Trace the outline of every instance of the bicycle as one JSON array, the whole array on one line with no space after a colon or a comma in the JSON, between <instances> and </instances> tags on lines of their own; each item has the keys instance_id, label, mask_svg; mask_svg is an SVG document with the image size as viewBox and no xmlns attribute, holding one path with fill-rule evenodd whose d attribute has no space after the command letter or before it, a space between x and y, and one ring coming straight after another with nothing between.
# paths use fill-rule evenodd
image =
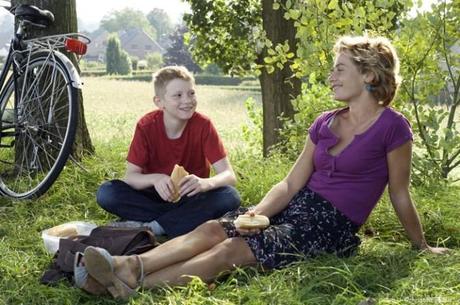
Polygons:
<instances>
[{"instance_id":1,"label":"bicycle","mask_svg":"<svg viewBox=\"0 0 460 305\"><path fill-rule=\"evenodd\" d=\"M27 29L33 27L45 28L54 22L54 16L51 12L29 5L21 5L11 8L2 1L2 6L10 11L18 22L17 30L12 37L8 53L0 77L0 195L18 199L36 198L45 193L59 176L71 152L75 137L78 118L78 91L81 87L80 77L74 65L60 50L75 54L78 58L85 54L90 38L78 33L72 33L28 39Z\"/></svg>"}]
</instances>

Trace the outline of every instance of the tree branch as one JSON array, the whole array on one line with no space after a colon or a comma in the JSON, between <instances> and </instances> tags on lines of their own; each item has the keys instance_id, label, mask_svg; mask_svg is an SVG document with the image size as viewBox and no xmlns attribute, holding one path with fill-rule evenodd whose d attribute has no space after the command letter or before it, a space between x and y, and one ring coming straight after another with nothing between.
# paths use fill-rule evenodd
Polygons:
<instances>
[{"instance_id":1,"label":"tree branch","mask_svg":"<svg viewBox=\"0 0 460 305\"><path fill-rule=\"evenodd\" d=\"M410 95L412 105L413 104L417 125L419 130L419 134L422 140L423 144L426 148L432 162L437 163L435 159L433 151L432 151L430 143L428 143L425 132L423 124L421 123L420 116L417 106L417 101L415 98L415 81L418 73L422 68L424 62L434 47L434 46L440 35L439 32L439 28L434 30L436 34L431 43L429 47L424 54L421 59L417 62L413 77L411 80L411 90Z\"/></svg>"},{"instance_id":2,"label":"tree branch","mask_svg":"<svg viewBox=\"0 0 460 305\"><path fill-rule=\"evenodd\" d=\"M451 158L448 159L447 165L448 165L454 161L456 157L457 158L460 154L460 149L458 150L457 151L457 152L452 155Z\"/></svg>"}]
</instances>

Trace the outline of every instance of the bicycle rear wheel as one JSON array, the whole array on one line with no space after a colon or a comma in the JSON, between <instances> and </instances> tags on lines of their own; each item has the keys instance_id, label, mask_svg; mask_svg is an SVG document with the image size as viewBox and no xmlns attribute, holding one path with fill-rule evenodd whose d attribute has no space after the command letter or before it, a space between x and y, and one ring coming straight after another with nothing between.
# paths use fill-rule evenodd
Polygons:
<instances>
[{"instance_id":1,"label":"bicycle rear wheel","mask_svg":"<svg viewBox=\"0 0 460 305\"><path fill-rule=\"evenodd\" d=\"M75 137L77 121L77 110L78 90L72 86L71 75L66 65L51 52L42 52L32 57L28 64L23 67L25 72L15 81L12 75L7 82L0 99L0 192L4 195L17 199L24 199L35 198L47 191L57 178L62 170L70 154ZM20 97L15 100L15 94ZM15 82L18 86L15 91Z\"/></svg>"}]
</instances>

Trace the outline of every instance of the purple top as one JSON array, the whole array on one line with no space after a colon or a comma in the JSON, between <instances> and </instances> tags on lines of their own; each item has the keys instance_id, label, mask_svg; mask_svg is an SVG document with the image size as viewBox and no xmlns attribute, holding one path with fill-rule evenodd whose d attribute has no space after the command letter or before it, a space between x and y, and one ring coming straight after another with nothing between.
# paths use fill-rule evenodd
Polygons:
<instances>
[{"instance_id":1,"label":"purple top","mask_svg":"<svg viewBox=\"0 0 460 305\"><path fill-rule=\"evenodd\" d=\"M324 113L318 117L309 129L310 138L316 146L314 153L314 170L307 184L309 188L329 201L340 211L355 223L359 225L363 224L380 198L388 182L387 153L408 141L412 139L412 132L408 120L401 114L387 107L375 122L363 133L355 136L351 143L347 146L336 156L329 155L328 149L337 144L339 138L330 130L329 125L334 116L342 109Z\"/></svg>"}]
</instances>

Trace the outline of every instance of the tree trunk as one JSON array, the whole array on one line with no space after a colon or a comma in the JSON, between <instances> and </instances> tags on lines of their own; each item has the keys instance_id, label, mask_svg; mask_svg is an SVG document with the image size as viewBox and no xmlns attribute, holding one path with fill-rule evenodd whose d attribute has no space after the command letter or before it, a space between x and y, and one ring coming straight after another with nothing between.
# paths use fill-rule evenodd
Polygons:
<instances>
[{"instance_id":1,"label":"tree trunk","mask_svg":"<svg viewBox=\"0 0 460 305\"><path fill-rule=\"evenodd\" d=\"M289 118L293 118L294 112L291 100L297 97L301 91L301 83L300 79L294 77L287 63L282 70L277 69L269 75L264 68L259 78L261 84L263 107L263 155L267 156L269 149L280 141L279 135L279 131L282 127L282 121L278 119L281 115ZM290 47L290 51L296 52L295 26L292 20L287 20L283 17L284 13L283 9L273 10L273 6L274 0L262 0L262 6L263 26L268 38L272 41L273 45L287 41ZM259 62L263 64L263 58L268 55L265 50L259 58Z\"/></svg>"},{"instance_id":2,"label":"tree trunk","mask_svg":"<svg viewBox=\"0 0 460 305\"><path fill-rule=\"evenodd\" d=\"M54 23L49 27L44 29L28 28L29 38L51 35L78 32L76 8L76 0L11 0L12 6L15 6L21 4L28 4L37 6L37 7L51 11L54 15L55 19ZM75 141L72 152L72 155L79 161L84 154L90 154L94 152L94 149L87 127L84 114L83 99L81 90L79 90L78 113L79 115ZM80 73L77 60L74 55L63 52L73 63Z\"/></svg>"}]
</instances>

